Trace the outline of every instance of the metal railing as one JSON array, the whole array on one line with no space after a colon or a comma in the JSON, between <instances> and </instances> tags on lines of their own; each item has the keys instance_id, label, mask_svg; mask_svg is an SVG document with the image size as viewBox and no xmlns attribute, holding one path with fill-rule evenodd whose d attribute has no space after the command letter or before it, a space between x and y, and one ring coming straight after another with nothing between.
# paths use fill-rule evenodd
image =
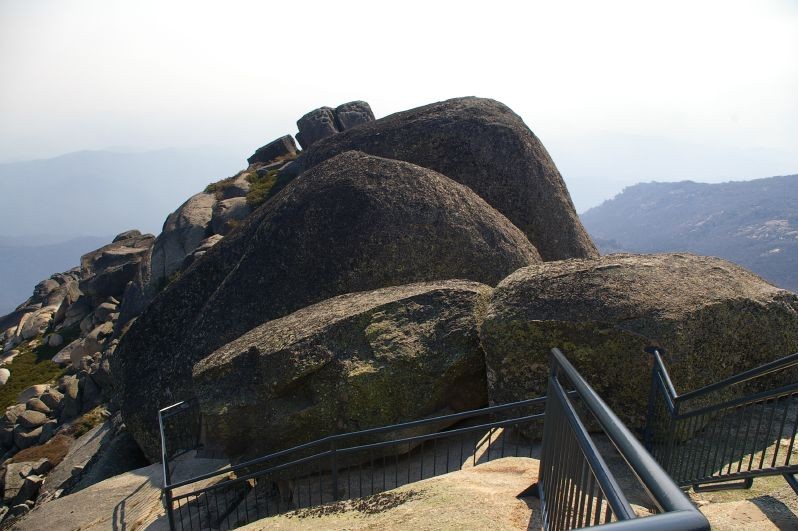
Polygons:
<instances>
[{"instance_id":1,"label":"metal railing","mask_svg":"<svg viewBox=\"0 0 798 531\"><path fill-rule=\"evenodd\" d=\"M582 377L558 349L553 349L550 358L550 370L538 490L540 494L545 530L571 529L601 525L605 527L650 530L709 530L708 522L649 453ZM585 422L598 425L639 482L639 489L647 492L657 514L639 519L596 444L596 436L588 433Z\"/></svg>"},{"instance_id":2,"label":"metal railing","mask_svg":"<svg viewBox=\"0 0 798 531\"><path fill-rule=\"evenodd\" d=\"M195 403L181 403L161 411L164 469L164 499L171 529L231 529L266 517L305 508L372 495L403 485L507 456L541 457L538 490L546 529L556 530L578 528L604 524L621 528L634 525L636 529L708 530L708 523L664 471L557 349L552 351L549 396L328 437L182 481L172 482L169 475L176 456L199 445L199 423L192 420L199 414ZM639 489L647 493L656 515L639 519L585 425L598 425L639 482ZM539 433L540 422L544 422L542 443L538 445L520 433ZM162 430L170 425L183 431L170 436Z\"/></svg>"},{"instance_id":3,"label":"metal railing","mask_svg":"<svg viewBox=\"0 0 798 531\"><path fill-rule=\"evenodd\" d=\"M327 437L183 481L170 482L171 456L164 456L164 500L172 529L230 529L269 516L337 501L369 496L410 483L506 456L536 456L540 446L517 433L542 421L545 397ZM180 409L185 413L191 409L187 406Z\"/></svg>"},{"instance_id":4,"label":"metal railing","mask_svg":"<svg viewBox=\"0 0 798 531\"><path fill-rule=\"evenodd\" d=\"M721 488L750 487L754 478L759 476L782 475L792 484L792 474L798 472L798 447L795 442L798 428L798 352L682 395L677 393L662 359L662 354L658 349L650 348L654 362L644 440L652 454L681 486L693 485L695 491Z\"/></svg>"},{"instance_id":5,"label":"metal railing","mask_svg":"<svg viewBox=\"0 0 798 531\"><path fill-rule=\"evenodd\" d=\"M161 441L162 457L165 464L186 452L197 449L200 445L201 435L201 416L197 399L182 401L160 410L158 414Z\"/></svg>"}]
</instances>

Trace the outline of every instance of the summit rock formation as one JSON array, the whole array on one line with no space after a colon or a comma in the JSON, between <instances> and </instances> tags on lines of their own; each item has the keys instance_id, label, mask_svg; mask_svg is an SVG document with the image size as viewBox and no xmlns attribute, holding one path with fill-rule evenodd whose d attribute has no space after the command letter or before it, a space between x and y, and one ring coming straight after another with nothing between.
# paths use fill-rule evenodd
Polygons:
<instances>
[{"instance_id":1,"label":"summit rock formation","mask_svg":"<svg viewBox=\"0 0 798 531\"><path fill-rule=\"evenodd\" d=\"M494 285L517 268L540 261L539 253L522 232L468 188L434 171L411 164L350 151L335 156L302 174L211 249L159 295L124 336L112 364L122 399L122 407L128 426L150 455L157 455L158 442L156 421L156 408L194 396L191 384L191 366L218 348L259 325L325 299L342 294L416 282L460 278ZM146 378L150 386L137 385Z\"/></svg>"},{"instance_id":2,"label":"summit rock formation","mask_svg":"<svg viewBox=\"0 0 798 531\"><path fill-rule=\"evenodd\" d=\"M348 150L357 150L376 156L405 161L431 169L467 186L524 232L545 261L572 258L593 258L598 256L595 246L581 224L561 176L544 146L519 116L506 106L494 100L468 97L448 100L391 115L321 139L299 155L294 172L305 171L327 159Z\"/></svg>"}]
</instances>

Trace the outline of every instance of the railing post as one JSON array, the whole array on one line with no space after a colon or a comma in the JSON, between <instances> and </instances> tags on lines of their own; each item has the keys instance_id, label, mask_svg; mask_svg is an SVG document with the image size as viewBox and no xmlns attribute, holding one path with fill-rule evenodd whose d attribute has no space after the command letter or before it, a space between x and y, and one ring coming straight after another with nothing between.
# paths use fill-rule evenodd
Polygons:
<instances>
[{"instance_id":1,"label":"railing post","mask_svg":"<svg viewBox=\"0 0 798 531\"><path fill-rule=\"evenodd\" d=\"M167 515L170 530L176 530L172 505L171 474L168 458L168 450L166 444L166 438L162 411L159 411L158 416L160 434L161 440L163 480L162 492L163 494L163 501Z\"/></svg>"},{"instance_id":2,"label":"railing post","mask_svg":"<svg viewBox=\"0 0 798 531\"><path fill-rule=\"evenodd\" d=\"M170 530L174 531L176 528L174 518L173 508L172 497L171 489L168 488L163 490L163 501L167 514L168 522Z\"/></svg>"},{"instance_id":3,"label":"railing post","mask_svg":"<svg viewBox=\"0 0 798 531\"><path fill-rule=\"evenodd\" d=\"M676 426L677 422L676 418L679 414L679 402L674 403L674 412L669 416L668 439L668 445L663 467L667 471L669 475L673 476L673 471L671 466L674 449L676 430Z\"/></svg>"},{"instance_id":4,"label":"railing post","mask_svg":"<svg viewBox=\"0 0 798 531\"><path fill-rule=\"evenodd\" d=\"M652 373L650 390L647 411L646 421L644 429L643 438L644 444L647 450L652 451L653 447L652 426L654 411L654 403L656 399L656 393L658 369L656 361L652 357Z\"/></svg>"},{"instance_id":5,"label":"railing post","mask_svg":"<svg viewBox=\"0 0 798 531\"><path fill-rule=\"evenodd\" d=\"M338 501L338 478L337 461L336 440L334 437L331 441L331 461L332 479L333 497L333 501Z\"/></svg>"}]
</instances>

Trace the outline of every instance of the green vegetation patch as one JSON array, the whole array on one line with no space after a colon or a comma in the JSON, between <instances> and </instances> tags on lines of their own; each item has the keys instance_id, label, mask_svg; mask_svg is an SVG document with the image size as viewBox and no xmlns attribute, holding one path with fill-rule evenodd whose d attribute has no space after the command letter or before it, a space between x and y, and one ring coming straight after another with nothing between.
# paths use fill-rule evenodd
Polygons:
<instances>
[{"instance_id":1,"label":"green vegetation patch","mask_svg":"<svg viewBox=\"0 0 798 531\"><path fill-rule=\"evenodd\" d=\"M73 422L67 432L77 438L86 433L96 426L107 420L108 414L104 407L99 406L85 413Z\"/></svg>"},{"instance_id":2,"label":"green vegetation patch","mask_svg":"<svg viewBox=\"0 0 798 531\"><path fill-rule=\"evenodd\" d=\"M10 370L11 375L7 383L0 388L0 411L4 411L7 407L15 404L17 395L25 389L33 385L53 382L65 374L66 370L51 361L52 357L65 346L79 337L79 326L58 333L63 337L64 341L60 347L51 347L43 344L32 350L29 346L30 342L26 342L15 348L21 352L11 363L4 366Z\"/></svg>"},{"instance_id":3,"label":"green vegetation patch","mask_svg":"<svg viewBox=\"0 0 798 531\"><path fill-rule=\"evenodd\" d=\"M222 200L224 190L230 186L235 180L238 175L229 177L213 183L207 185L203 192L210 194L214 194L217 200Z\"/></svg>"},{"instance_id":4,"label":"green vegetation patch","mask_svg":"<svg viewBox=\"0 0 798 531\"><path fill-rule=\"evenodd\" d=\"M283 174L280 174L278 170L272 170L260 177L255 173L248 175L247 179L251 186L249 191L246 197L247 203L253 210L275 195L287 185L294 178L290 178Z\"/></svg>"}]
</instances>

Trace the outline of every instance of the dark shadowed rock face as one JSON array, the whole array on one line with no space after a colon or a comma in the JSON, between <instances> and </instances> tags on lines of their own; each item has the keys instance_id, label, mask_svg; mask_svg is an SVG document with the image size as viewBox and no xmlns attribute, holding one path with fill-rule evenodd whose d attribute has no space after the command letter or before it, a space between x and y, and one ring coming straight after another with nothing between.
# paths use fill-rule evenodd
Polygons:
<instances>
[{"instance_id":1,"label":"dark shadowed rock face","mask_svg":"<svg viewBox=\"0 0 798 531\"><path fill-rule=\"evenodd\" d=\"M296 162L296 171L306 170L339 153L353 149L377 156L401 160L432 169L468 186L524 232L546 261L563 259L596 257L598 253L578 218L562 178L543 145L518 116L504 105L493 100L469 97L449 100L394 114L320 140L302 154Z\"/></svg>"},{"instance_id":2,"label":"dark shadowed rock face","mask_svg":"<svg viewBox=\"0 0 798 531\"><path fill-rule=\"evenodd\" d=\"M334 112L336 121L336 125L339 131L343 131L364 123L370 122L376 120L368 102L362 101L353 101L341 105L336 108Z\"/></svg>"},{"instance_id":3,"label":"dark shadowed rock face","mask_svg":"<svg viewBox=\"0 0 798 531\"><path fill-rule=\"evenodd\" d=\"M222 446L230 457L254 457L333 434L416 419L433 414L443 414L484 406L487 402L484 359L477 332L492 288L464 280L406 285L335 297L255 328L194 365L194 388L201 405L209 444Z\"/></svg>"},{"instance_id":4,"label":"dark shadowed rock face","mask_svg":"<svg viewBox=\"0 0 798 531\"><path fill-rule=\"evenodd\" d=\"M411 164L348 152L322 163L295 180L245 220L242 225L213 247L158 296L123 338L112 361L116 381L120 383L123 412L131 432L151 456L157 455L156 409L191 396L190 371L194 363L258 325L337 295L408 283L455 278L466 279L493 285L517 268L541 261L535 248L515 226L467 188L438 173Z\"/></svg>"},{"instance_id":5,"label":"dark shadowed rock face","mask_svg":"<svg viewBox=\"0 0 798 531\"><path fill-rule=\"evenodd\" d=\"M302 148L305 149L322 139L335 134L338 132L335 121L334 110L329 107L322 107L309 112L300 118L297 122L298 132L296 136L297 140Z\"/></svg>"},{"instance_id":6,"label":"dark shadowed rock face","mask_svg":"<svg viewBox=\"0 0 798 531\"><path fill-rule=\"evenodd\" d=\"M544 394L550 348L560 347L586 379L630 427L640 427L644 418L651 373L651 357L642 350L649 345L664 347L669 368L678 392L687 392L762 363L798 350L798 295L776 288L745 270L721 259L683 254L605 256L598 260L571 260L531 266L513 273L496 287L481 333L486 359L491 403L501 403Z\"/></svg>"},{"instance_id":7,"label":"dark shadowed rock face","mask_svg":"<svg viewBox=\"0 0 798 531\"><path fill-rule=\"evenodd\" d=\"M128 282L132 280L138 271L140 264L147 256L155 240L154 236L150 234L142 234L136 230L122 233L116 237L112 243L86 254L81 257L81 271L83 278L80 283L80 289L84 294L96 297L121 296L124 292Z\"/></svg>"},{"instance_id":8,"label":"dark shadowed rock face","mask_svg":"<svg viewBox=\"0 0 798 531\"><path fill-rule=\"evenodd\" d=\"M289 135L285 135L257 149L255 153L247 159L248 164L263 163L268 163L278 158L290 155L296 152L296 146L293 138Z\"/></svg>"}]
</instances>

